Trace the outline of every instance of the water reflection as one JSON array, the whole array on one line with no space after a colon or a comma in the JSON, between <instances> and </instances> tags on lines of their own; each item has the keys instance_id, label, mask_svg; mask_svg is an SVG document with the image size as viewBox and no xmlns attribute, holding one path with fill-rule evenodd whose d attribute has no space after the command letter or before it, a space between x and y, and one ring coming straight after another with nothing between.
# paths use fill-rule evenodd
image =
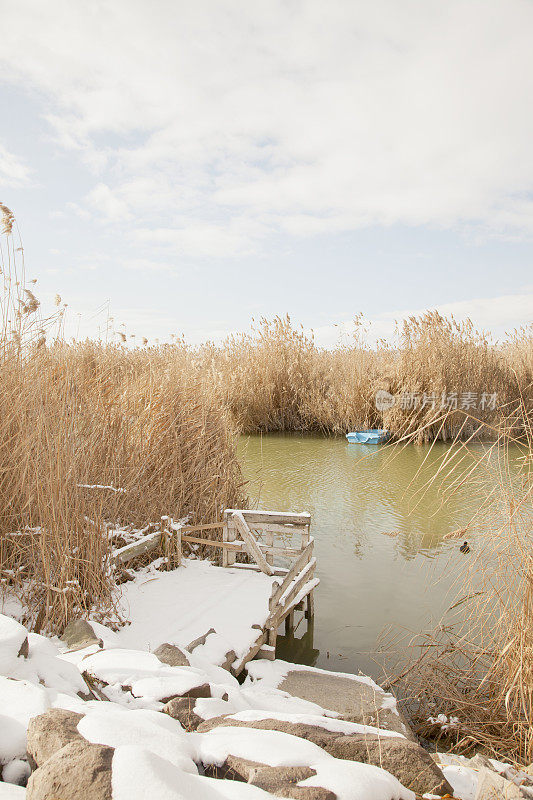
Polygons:
<instances>
[{"instance_id":1,"label":"water reflection","mask_svg":"<svg viewBox=\"0 0 533 800\"><path fill-rule=\"evenodd\" d=\"M374 659L380 634L389 626L419 631L439 620L451 601L449 575L464 567L466 557L458 551L458 541L444 539L448 532L467 526L481 498L481 490L462 487L445 498L440 480L430 482L448 445L414 446L403 448L347 444L344 438L275 434L241 438L240 455L246 478L250 481L248 491L257 506L280 510L308 510L312 514L318 577L322 580L315 594L315 626L310 634L299 629L296 637L278 637L279 655L293 661L348 671L363 670L378 677L379 668ZM476 530L472 525L468 532L473 549Z\"/></svg>"}]
</instances>

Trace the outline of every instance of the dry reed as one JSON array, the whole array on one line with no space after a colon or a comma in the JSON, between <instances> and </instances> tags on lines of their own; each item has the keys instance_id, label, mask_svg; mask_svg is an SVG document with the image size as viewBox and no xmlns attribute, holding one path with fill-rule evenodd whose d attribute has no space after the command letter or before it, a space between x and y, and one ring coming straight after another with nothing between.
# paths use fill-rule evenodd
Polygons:
<instances>
[{"instance_id":1,"label":"dry reed","mask_svg":"<svg viewBox=\"0 0 533 800\"><path fill-rule=\"evenodd\" d=\"M38 299L25 283L23 257L12 215L3 205L2 269L0 373L0 574L4 588L19 598L26 611L26 621L37 629L61 631L71 614L96 610L103 618L113 616L113 580L109 566L110 544L107 527L125 522L140 525L160 520L162 515L205 522L219 520L223 507L243 504L242 478L235 453L235 430L216 388L207 384L179 358L178 349L154 348L142 351L94 342L66 344L62 335L62 309L51 319L40 318ZM96 485L124 490L88 488Z\"/></svg>"},{"instance_id":2,"label":"dry reed","mask_svg":"<svg viewBox=\"0 0 533 800\"><path fill-rule=\"evenodd\" d=\"M412 441L466 439L479 428L478 435L495 435L489 426L498 426L507 415L506 407L521 398L530 403L533 398L533 339L531 327L516 332L502 344L493 345L485 334L477 332L471 324L444 318L436 312L429 312L421 317L408 319L404 323L395 347L382 342L373 350L364 345L361 318L357 318L353 338L330 350L318 349L312 335L292 326L289 317L264 320L248 334L230 338L219 347L203 346L194 353L194 364L204 379L218 384L241 431L248 433L275 431L315 431L332 434L343 433L353 428L386 427L398 438L408 437ZM374 398L379 390L393 394L396 403L388 410L378 411ZM476 407L465 417L462 407L474 395Z\"/></svg>"},{"instance_id":3,"label":"dry reed","mask_svg":"<svg viewBox=\"0 0 533 800\"><path fill-rule=\"evenodd\" d=\"M533 435L531 408L520 401L510 415L507 428L496 441L479 452L458 441L443 456L440 473L450 480L444 499L465 483L484 492L485 499L480 508L473 509L472 522L482 533L469 540L471 546L463 573L449 576L456 598L438 628L412 639L413 661L393 683L405 694L407 706L420 734L465 755L480 750L491 756L525 766L533 760L533 509L532 499ZM518 429L526 433L519 443L512 435ZM464 538L465 530L454 532Z\"/></svg>"}]
</instances>

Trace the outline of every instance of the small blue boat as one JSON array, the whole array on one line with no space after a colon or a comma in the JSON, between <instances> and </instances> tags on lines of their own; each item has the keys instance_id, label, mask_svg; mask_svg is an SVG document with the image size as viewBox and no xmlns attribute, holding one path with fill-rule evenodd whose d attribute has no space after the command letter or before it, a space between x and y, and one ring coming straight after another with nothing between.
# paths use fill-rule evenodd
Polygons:
<instances>
[{"instance_id":1,"label":"small blue boat","mask_svg":"<svg viewBox=\"0 0 533 800\"><path fill-rule=\"evenodd\" d=\"M372 429L368 430L364 430L351 432L345 435L349 443L370 444L379 444L385 442L389 437L389 431L385 429Z\"/></svg>"}]
</instances>

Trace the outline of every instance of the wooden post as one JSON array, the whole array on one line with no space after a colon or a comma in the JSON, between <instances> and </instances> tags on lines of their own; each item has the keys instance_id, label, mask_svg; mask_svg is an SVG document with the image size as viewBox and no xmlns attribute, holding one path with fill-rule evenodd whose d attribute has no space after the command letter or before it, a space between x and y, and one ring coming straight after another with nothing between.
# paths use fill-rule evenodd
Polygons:
<instances>
[{"instance_id":1,"label":"wooden post","mask_svg":"<svg viewBox=\"0 0 533 800\"><path fill-rule=\"evenodd\" d=\"M274 535L272 531L267 530L265 533L265 544L270 547L272 547L274 543ZM274 557L273 553L271 552L266 554L266 559L267 563L271 566L273 565Z\"/></svg>"},{"instance_id":2,"label":"wooden post","mask_svg":"<svg viewBox=\"0 0 533 800\"><path fill-rule=\"evenodd\" d=\"M236 538L236 532L234 523L230 512L224 510L224 525L222 535L223 542L234 542ZM235 562L235 551L232 551L226 548L223 548L222 559L222 566L227 567L232 566Z\"/></svg>"},{"instance_id":3,"label":"wooden post","mask_svg":"<svg viewBox=\"0 0 533 800\"><path fill-rule=\"evenodd\" d=\"M306 525L302 528L301 539L301 548L303 551L308 544L310 540L310 524L307 525Z\"/></svg>"},{"instance_id":4,"label":"wooden post","mask_svg":"<svg viewBox=\"0 0 533 800\"><path fill-rule=\"evenodd\" d=\"M305 613L305 617L309 620L313 619L314 613L314 589L307 596L306 601L307 607Z\"/></svg>"},{"instance_id":5,"label":"wooden post","mask_svg":"<svg viewBox=\"0 0 533 800\"><path fill-rule=\"evenodd\" d=\"M294 634L294 609L292 609L286 617L285 620L285 633L288 637Z\"/></svg>"},{"instance_id":6,"label":"wooden post","mask_svg":"<svg viewBox=\"0 0 533 800\"><path fill-rule=\"evenodd\" d=\"M181 525L172 525L173 521L171 519L171 525L173 529L173 537L175 558L175 562L176 566L181 566L182 558L182 534Z\"/></svg>"}]
</instances>

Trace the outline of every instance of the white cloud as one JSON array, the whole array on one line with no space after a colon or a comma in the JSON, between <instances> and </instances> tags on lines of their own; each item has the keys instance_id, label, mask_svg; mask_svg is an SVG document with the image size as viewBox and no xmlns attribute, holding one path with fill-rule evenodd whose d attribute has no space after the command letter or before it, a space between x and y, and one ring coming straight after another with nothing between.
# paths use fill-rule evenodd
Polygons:
<instances>
[{"instance_id":1,"label":"white cloud","mask_svg":"<svg viewBox=\"0 0 533 800\"><path fill-rule=\"evenodd\" d=\"M409 317L423 315L426 311L434 309L444 316L453 316L459 321L471 320L477 329L487 331L498 337L502 337L515 329L533 323L533 291L526 290L520 294L506 295L489 298L480 298L437 305L429 309L405 309L384 313L364 321L366 329L364 339L371 345L381 339L390 341L394 338L396 326ZM336 344L341 337L350 338L355 330L352 321L347 321L340 325L326 325L314 329L316 343L324 347L330 347Z\"/></svg>"},{"instance_id":2,"label":"white cloud","mask_svg":"<svg viewBox=\"0 0 533 800\"><path fill-rule=\"evenodd\" d=\"M30 170L28 166L17 156L9 151L0 143L0 186L14 188L25 185L29 182Z\"/></svg>"},{"instance_id":3,"label":"white cloud","mask_svg":"<svg viewBox=\"0 0 533 800\"><path fill-rule=\"evenodd\" d=\"M182 2L115 0L99 7L62 0L5 0L3 6L2 79L36 87L47 94L50 108L47 118L62 146L77 151L100 177L84 203L107 222L126 226L138 215L155 240L178 252L202 256L249 253L267 229L301 235L391 224L475 227L481 234L524 236L533 233L532 199L533 185L533 47L533 5L525 0L403 0L329 0L248 2L244 0Z\"/></svg>"}]
</instances>

